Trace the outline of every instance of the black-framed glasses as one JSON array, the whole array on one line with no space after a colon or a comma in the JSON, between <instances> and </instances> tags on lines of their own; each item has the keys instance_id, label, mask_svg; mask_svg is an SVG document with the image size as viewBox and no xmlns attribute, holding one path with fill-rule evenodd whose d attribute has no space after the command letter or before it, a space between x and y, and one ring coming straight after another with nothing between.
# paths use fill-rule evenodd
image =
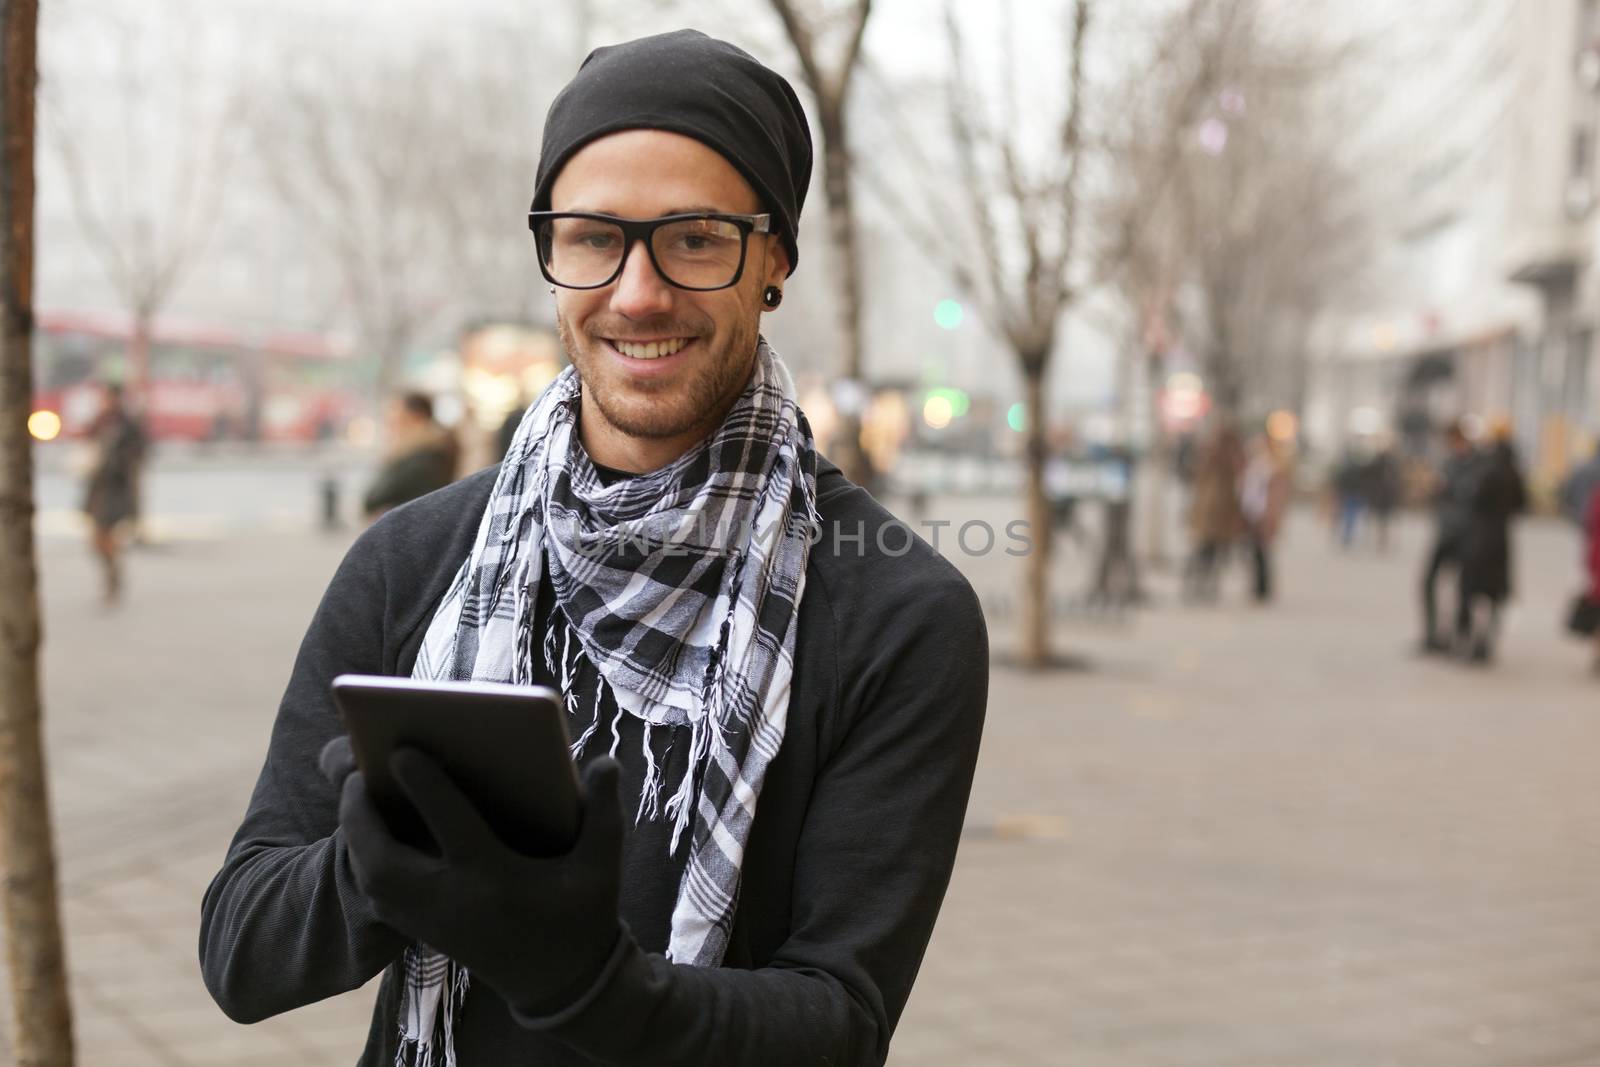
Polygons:
<instances>
[{"instance_id":1,"label":"black-framed glasses","mask_svg":"<svg viewBox=\"0 0 1600 1067\"><path fill-rule=\"evenodd\" d=\"M636 220L595 213L530 211L529 228L535 234L542 273L551 284L572 289L596 289L611 284L620 274L635 240L644 243L657 273L672 286L688 290L705 291L729 288L741 279L750 233L771 233L771 214L752 215L695 213Z\"/></svg>"}]
</instances>

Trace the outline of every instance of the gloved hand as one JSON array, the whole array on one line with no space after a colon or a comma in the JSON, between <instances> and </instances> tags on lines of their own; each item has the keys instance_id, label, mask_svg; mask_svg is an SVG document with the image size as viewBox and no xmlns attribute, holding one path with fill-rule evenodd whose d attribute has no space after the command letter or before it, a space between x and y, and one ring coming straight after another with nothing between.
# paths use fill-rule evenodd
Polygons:
<instances>
[{"instance_id":1,"label":"gloved hand","mask_svg":"<svg viewBox=\"0 0 1600 1067\"><path fill-rule=\"evenodd\" d=\"M342 792L345 780L357 767L349 735L338 735L325 744L319 753L319 769L324 777L332 784L336 793Z\"/></svg>"},{"instance_id":2,"label":"gloved hand","mask_svg":"<svg viewBox=\"0 0 1600 1067\"><path fill-rule=\"evenodd\" d=\"M331 781L342 777L340 817L356 882L384 924L452 958L497 991L511 1006L530 1016L550 1015L569 1005L593 984L621 935L618 905L623 824L618 791L619 764L608 756L593 760L583 771L584 812L578 838L567 855L537 859L514 851L499 839L465 795L433 758L414 748L400 749L391 758L391 771L428 826L443 855L423 852L395 838L370 798L362 773L344 760L349 742L341 748L336 740L324 748L320 763Z\"/></svg>"}]
</instances>

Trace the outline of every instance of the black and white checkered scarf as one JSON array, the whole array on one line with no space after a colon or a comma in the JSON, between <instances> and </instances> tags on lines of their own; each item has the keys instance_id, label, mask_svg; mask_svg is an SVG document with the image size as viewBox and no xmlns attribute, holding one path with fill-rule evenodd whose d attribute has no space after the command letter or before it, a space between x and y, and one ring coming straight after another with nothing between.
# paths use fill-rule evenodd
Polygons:
<instances>
[{"instance_id":1,"label":"black and white checkered scarf","mask_svg":"<svg viewBox=\"0 0 1600 1067\"><path fill-rule=\"evenodd\" d=\"M700 966L720 965L732 923L744 850L766 771L784 739L797 619L815 518L816 452L787 370L763 339L751 380L716 432L662 470L604 486L579 442L577 428L581 383L569 366L528 409L509 449L470 552L428 626L412 674L419 678L530 683L535 645L569 697L578 662L586 659L600 675L590 728L573 744L575 758L598 726L600 692L609 687L620 710L644 720L647 773L639 814L673 819L672 853L684 829L690 829L689 852L671 921L668 959ZM468 988L467 970L420 943L406 950L399 1063L455 1065L452 1021ZM660 777L649 741L652 726L684 726L690 730L690 765L681 785L663 807L659 802ZM532 628L539 583L548 571L562 623L536 639Z\"/></svg>"}]
</instances>

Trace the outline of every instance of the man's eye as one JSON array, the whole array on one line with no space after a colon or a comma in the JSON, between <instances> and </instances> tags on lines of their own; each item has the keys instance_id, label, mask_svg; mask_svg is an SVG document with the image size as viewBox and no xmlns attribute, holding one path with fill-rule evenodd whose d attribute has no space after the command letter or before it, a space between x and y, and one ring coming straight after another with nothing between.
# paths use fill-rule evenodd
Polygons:
<instances>
[{"instance_id":1,"label":"man's eye","mask_svg":"<svg viewBox=\"0 0 1600 1067\"><path fill-rule=\"evenodd\" d=\"M730 236L722 231L720 227L703 224L673 232L668 236L668 246L674 252L686 254L717 254L725 249L737 247L737 235Z\"/></svg>"},{"instance_id":2,"label":"man's eye","mask_svg":"<svg viewBox=\"0 0 1600 1067\"><path fill-rule=\"evenodd\" d=\"M616 235L608 232L591 232L577 235L573 242L583 247L594 250L607 250L615 247L617 240Z\"/></svg>"}]
</instances>

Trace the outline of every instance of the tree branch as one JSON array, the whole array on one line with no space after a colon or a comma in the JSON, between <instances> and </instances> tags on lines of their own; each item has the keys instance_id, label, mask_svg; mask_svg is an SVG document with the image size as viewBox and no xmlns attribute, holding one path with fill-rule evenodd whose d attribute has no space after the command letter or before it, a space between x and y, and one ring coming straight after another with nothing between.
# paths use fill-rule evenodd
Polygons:
<instances>
[{"instance_id":1,"label":"tree branch","mask_svg":"<svg viewBox=\"0 0 1600 1067\"><path fill-rule=\"evenodd\" d=\"M983 269L991 280L988 290L992 295L991 318L1005 336L1017 330L1018 310L1005 298L1003 282L1004 273L998 246L998 233L982 178L975 133L967 114L965 101L972 98L968 81L968 70L959 27L951 0L945 0L945 25L951 61L950 82L947 94L948 113L960 177L974 226ZM966 273L966 266L959 262L952 265L958 272Z\"/></svg>"},{"instance_id":2,"label":"tree branch","mask_svg":"<svg viewBox=\"0 0 1600 1067\"><path fill-rule=\"evenodd\" d=\"M778 16L793 47L802 69L803 76L820 106L827 106L829 86L818 64L813 36L791 0L768 0Z\"/></svg>"},{"instance_id":3,"label":"tree branch","mask_svg":"<svg viewBox=\"0 0 1600 1067\"><path fill-rule=\"evenodd\" d=\"M872 8L872 0L858 0L854 8L854 19L849 38L837 74L836 84L833 89L835 98L842 102L847 95L852 77L861 54L865 31Z\"/></svg>"}]
</instances>

